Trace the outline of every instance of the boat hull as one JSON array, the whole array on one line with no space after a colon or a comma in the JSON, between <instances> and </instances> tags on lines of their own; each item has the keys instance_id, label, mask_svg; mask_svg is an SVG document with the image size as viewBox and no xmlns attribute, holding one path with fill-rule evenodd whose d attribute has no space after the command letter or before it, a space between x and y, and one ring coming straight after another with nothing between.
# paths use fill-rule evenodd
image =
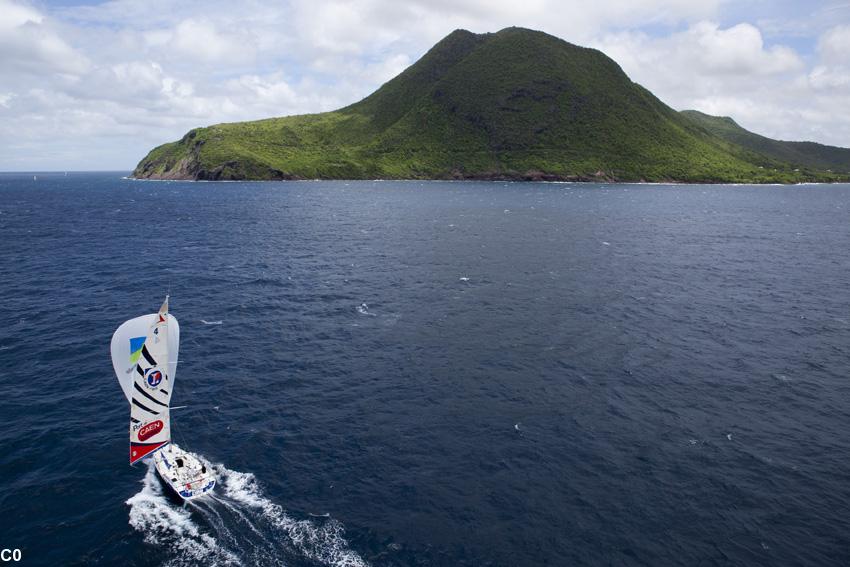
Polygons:
<instances>
[{"instance_id":1,"label":"boat hull","mask_svg":"<svg viewBox=\"0 0 850 567\"><path fill-rule=\"evenodd\" d=\"M186 501L197 498L209 493L214 489L216 482L214 474L198 457L174 444L170 444L154 453L154 459L155 467L159 476L167 487L180 499Z\"/></svg>"}]
</instances>

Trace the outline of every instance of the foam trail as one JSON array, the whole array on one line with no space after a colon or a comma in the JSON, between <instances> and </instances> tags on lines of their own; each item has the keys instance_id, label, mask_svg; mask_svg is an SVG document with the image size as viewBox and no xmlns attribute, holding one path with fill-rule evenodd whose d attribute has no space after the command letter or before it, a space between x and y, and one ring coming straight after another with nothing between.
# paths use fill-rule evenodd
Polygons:
<instances>
[{"instance_id":1,"label":"foam trail","mask_svg":"<svg viewBox=\"0 0 850 567\"><path fill-rule=\"evenodd\" d=\"M224 500L217 498L213 494L209 496L215 500L215 501L235 515L241 523L248 527L251 531L267 545L272 545L271 543L243 512L235 506Z\"/></svg>"},{"instance_id":2,"label":"foam trail","mask_svg":"<svg viewBox=\"0 0 850 567\"><path fill-rule=\"evenodd\" d=\"M145 541L173 554L164 564L177 567L193 565L229 566L234 565L285 565L305 559L330 567L367 567L368 563L348 546L341 523L331 518L320 521L298 520L288 515L280 505L273 502L264 495L253 474L230 470L220 464L212 464L201 457L206 465L216 471L217 485L214 494L180 506L168 499L151 462L142 483L142 490L126 501L130 507L129 524L144 536Z\"/></svg>"},{"instance_id":3,"label":"foam trail","mask_svg":"<svg viewBox=\"0 0 850 567\"><path fill-rule=\"evenodd\" d=\"M265 520L288 537L293 546L304 556L326 565L337 567L365 567L369 565L355 551L349 548L344 536L344 528L340 522L331 519L319 525L308 520L297 520L289 516L281 506L272 502L262 494L253 474L229 470L222 465L215 465L219 486L223 489L225 496L255 510Z\"/></svg>"},{"instance_id":4,"label":"foam trail","mask_svg":"<svg viewBox=\"0 0 850 567\"><path fill-rule=\"evenodd\" d=\"M202 319L200 320L203 324L208 325L220 325L224 322L222 320L208 321Z\"/></svg>"},{"instance_id":5,"label":"foam trail","mask_svg":"<svg viewBox=\"0 0 850 567\"><path fill-rule=\"evenodd\" d=\"M162 548L175 550L177 555L166 563L173 566L192 565L200 563L213 566L241 565L239 559L230 551L221 547L211 535L202 533L192 519L191 514L186 508L178 507L169 502L156 475L152 460L149 460L141 491L125 502L130 506L129 521L130 525L144 536L144 541Z\"/></svg>"}]
</instances>

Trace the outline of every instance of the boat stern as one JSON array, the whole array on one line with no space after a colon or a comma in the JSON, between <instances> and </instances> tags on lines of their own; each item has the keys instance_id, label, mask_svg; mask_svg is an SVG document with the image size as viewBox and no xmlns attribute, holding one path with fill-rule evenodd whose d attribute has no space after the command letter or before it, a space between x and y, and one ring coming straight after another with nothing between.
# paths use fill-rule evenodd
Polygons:
<instances>
[{"instance_id":1,"label":"boat stern","mask_svg":"<svg viewBox=\"0 0 850 567\"><path fill-rule=\"evenodd\" d=\"M196 482L188 483L177 493L185 500L190 500L212 491L214 488L216 483L214 478L209 478L196 481Z\"/></svg>"},{"instance_id":2,"label":"boat stern","mask_svg":"<svg viewBox=\"0 0 850 567\"><path fill-rule=\"evenodd\" d=\"M158 474L166 486L184 501L194 499L212 491L215 487L216 481L214 474L197 456L181 449L177 445L172 444L155 453L154 458L155 466Z\"/></svg>"}]
</instances>

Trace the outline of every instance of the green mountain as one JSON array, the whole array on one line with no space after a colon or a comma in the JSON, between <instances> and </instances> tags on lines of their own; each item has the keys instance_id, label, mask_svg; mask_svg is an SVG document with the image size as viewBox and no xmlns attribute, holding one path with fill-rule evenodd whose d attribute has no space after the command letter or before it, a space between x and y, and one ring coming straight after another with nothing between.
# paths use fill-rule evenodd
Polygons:
<instances>
[{"instance_id":1,"label":"green mountain","mask_svg":"<svg viewBox=\"0 0 850 567\"><path fill-rule=\"evenodd\" d=\"M133 174L136 178L228 180L322 178L339 179L420 178L546 179L741 182L788 182L850 178L812 166L803 166L718 134L708 121L674 111L638 84L632 82L615 62L597 50L576 46L544 33L520 28L508 28L492 34L475 34L461 29L451 33L413 65L360 102L332 112L217 125L192 130L179 141L156 147L140 162Z\"/></svg>"},{"instance_id":2,"label":"green mountain","mask_svg":"<svg viewBox=\"0 0 850 567\"><path fill-rule=\"evenodd\" d=\"M751 132L741 127L731 117L717 117L693 110L686 110L681 113L715 135L727 141L768 157L800 167L846 173L850 172L850 149L824 145L812 142L777 141Z\"/></svg>"}]
</instances>

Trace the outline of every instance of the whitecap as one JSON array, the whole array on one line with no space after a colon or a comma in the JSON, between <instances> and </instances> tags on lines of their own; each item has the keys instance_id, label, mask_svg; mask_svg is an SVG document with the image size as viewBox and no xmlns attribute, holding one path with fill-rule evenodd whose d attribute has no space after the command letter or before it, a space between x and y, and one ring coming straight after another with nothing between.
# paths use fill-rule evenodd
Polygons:
<instances>
[{"instance_id":1,"label":"whitecap","mask_svg":"<svg viewBox=\"0 0 850 567\"><path fill-rule=\"evenodd\" d=\"M205 325L220 325L224 322L222 320L208 321L201 319L200 321Z\"/></svg>"},{"instance_id":2,"label":"whitecap","mask_svg":"<svg viewBox=\"0 0 850 567\"><path fill-rule=\"evenodd\" d=\"M362 303L356 307L356 310L359 314L369 316L374 316L376 315L368 311L368 305L364 302Z\"/></svg>"}]
</instances>

